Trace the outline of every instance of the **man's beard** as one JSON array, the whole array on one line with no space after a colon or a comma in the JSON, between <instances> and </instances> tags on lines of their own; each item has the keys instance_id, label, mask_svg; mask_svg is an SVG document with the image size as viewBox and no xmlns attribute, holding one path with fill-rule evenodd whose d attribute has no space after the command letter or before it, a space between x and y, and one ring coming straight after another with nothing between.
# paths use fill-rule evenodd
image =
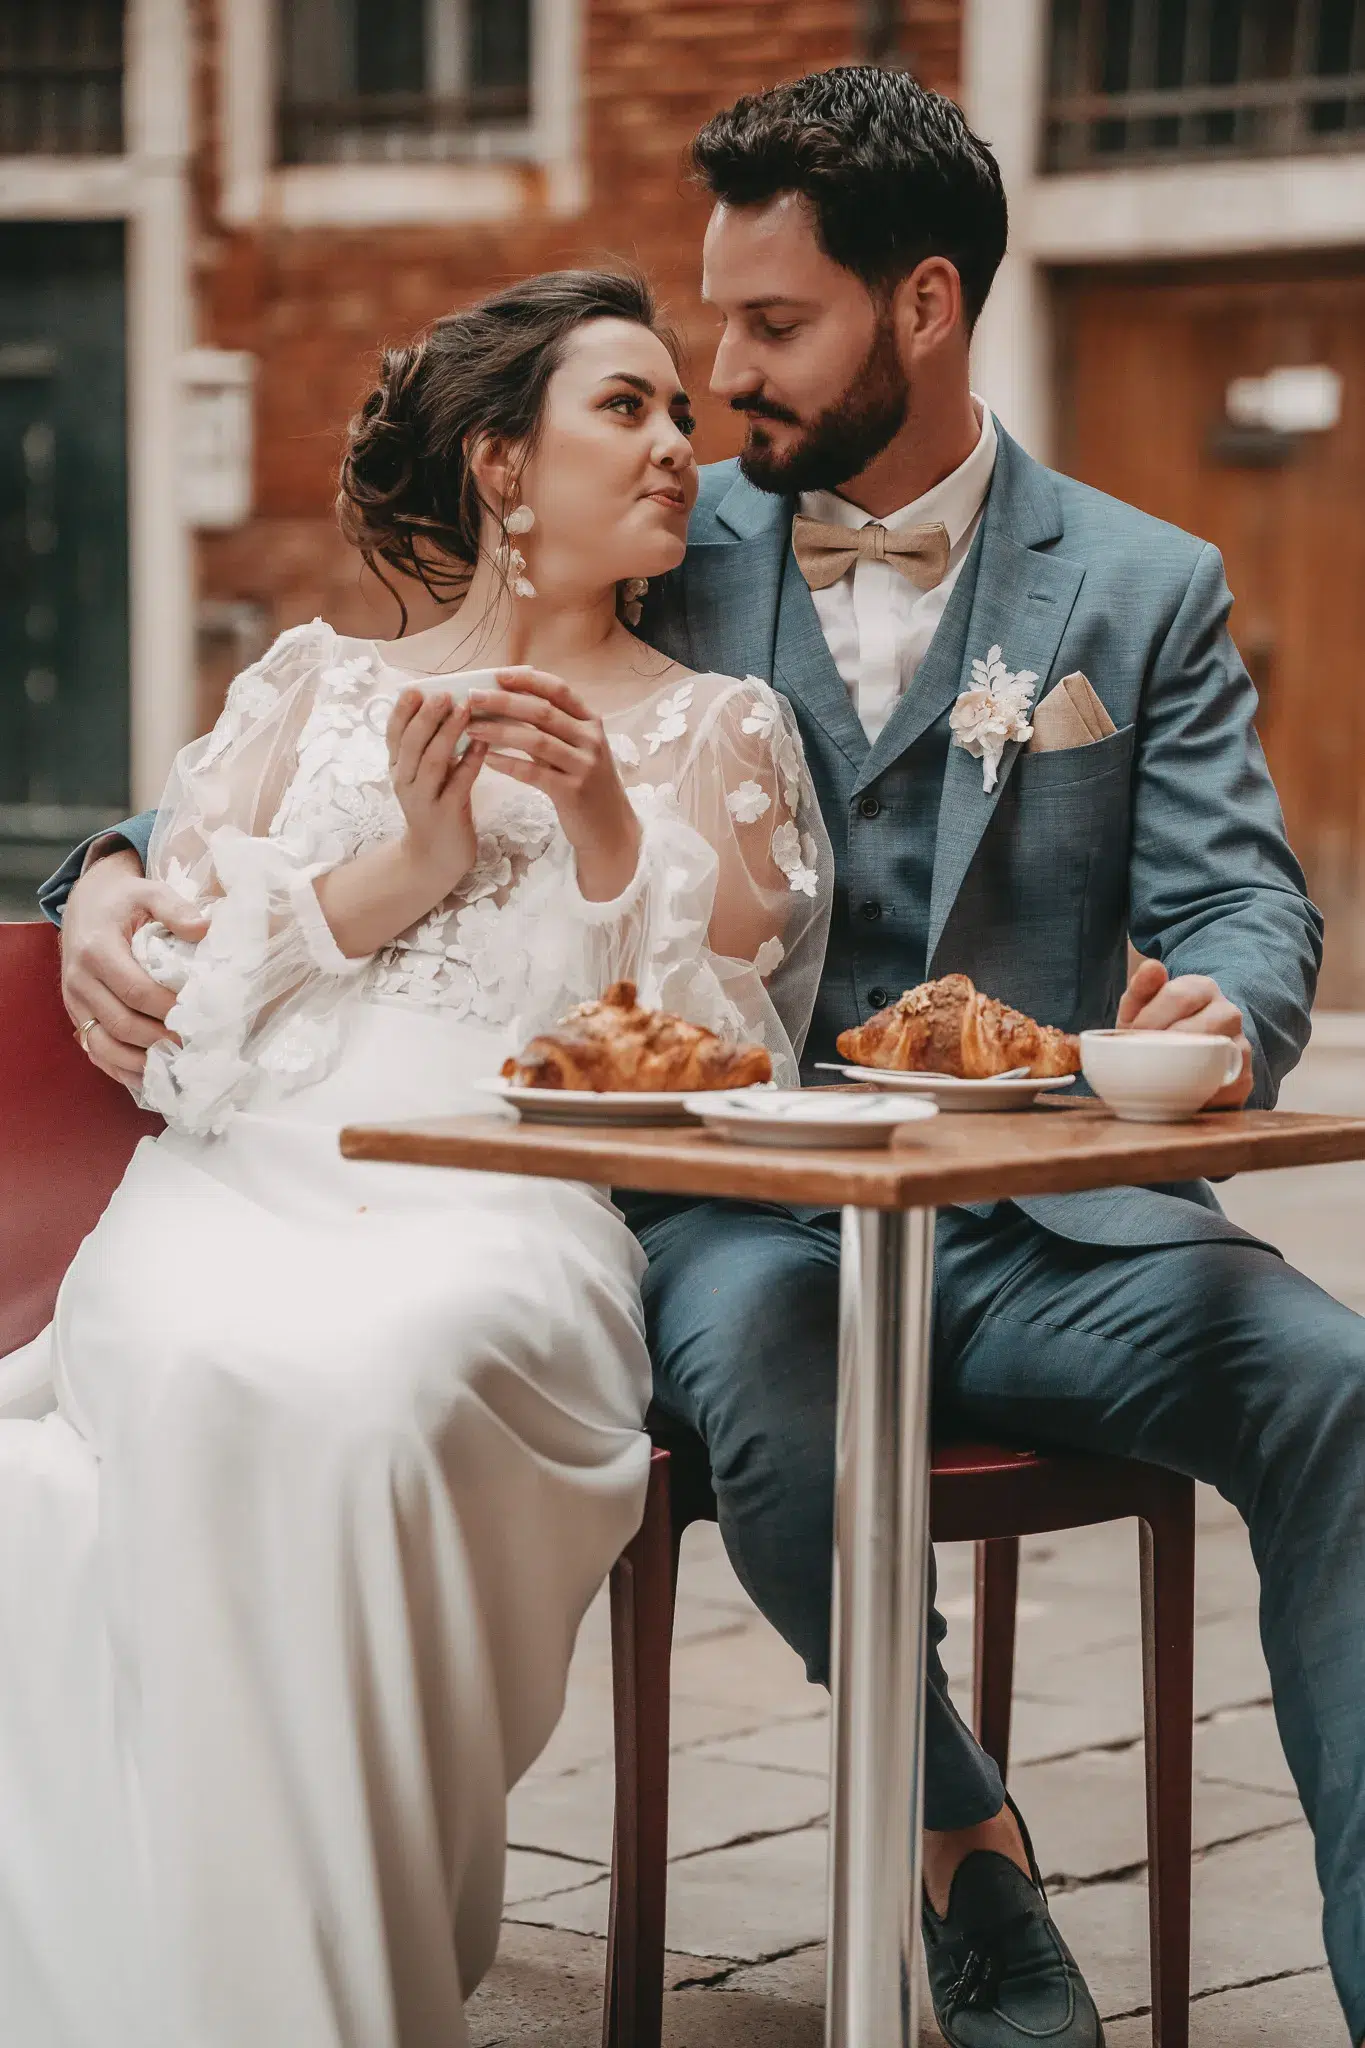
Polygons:
<instances>
[{"instance_id":1,"label":"man's beard","mask_svg":"<svg viewBox=\"0 0 1365 2048\"><path fill-rule=\"evenodd\" d=\"M800 427L799 417L760 397L735 400L731 404L750 419L749 435L739 459L742 472L753 485L769 493L794 495L804 491L833 490L861 473L886 447L906 421L911 387L900 364L890 321L881 320L867 355L840 398L816 416L785 453L777 453L760 422L766 417Z\"/></svg>"}]
</instances>

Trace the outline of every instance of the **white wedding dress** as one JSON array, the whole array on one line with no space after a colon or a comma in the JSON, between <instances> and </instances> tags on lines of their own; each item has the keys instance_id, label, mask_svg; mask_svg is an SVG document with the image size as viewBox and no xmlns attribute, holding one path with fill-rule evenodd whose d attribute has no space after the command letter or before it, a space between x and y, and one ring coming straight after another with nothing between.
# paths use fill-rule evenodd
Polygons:
<instances>
[{"instance_id":1,"label":"white wedding dress","mask_svg":"<svg viewBox=\"0 0 1365 2048\"><path fill-rule=\"evenodd\" d=\"M638 873L618 902L585 903L554 811L540 793L486 769L475 787L478 859L453 898L370 961L349 962L336 950L312 886L316 874L400 829L382 732L402 675L320 623L291 632L235 683L219 726L178 761L153 840L150 871L213 908L209 936L191 949L148 927L141 957L180 990L172 1022L184 1041L150 1055L145 1093L169 1127L141 1148L66 1277L50 1331L0 1369L0 1727L0 2041L7 2048L456 2048L466 2037L461 2005L494 1955L501 1910L506 1794L555 1726L580 1616L639 1521L649 1452L640 1427L651 1387L638 1288L644 1258L603 1189L341 1159L338 1124L463 1108L525 1034L621 976L637 979L644 999L769 1046L785 1080L815 993L833 866L790 714L764 683L707 676L669 685L607 726L644 833ZM712 949L721 915L740 952Z\"/></svg>"}]
</instances>

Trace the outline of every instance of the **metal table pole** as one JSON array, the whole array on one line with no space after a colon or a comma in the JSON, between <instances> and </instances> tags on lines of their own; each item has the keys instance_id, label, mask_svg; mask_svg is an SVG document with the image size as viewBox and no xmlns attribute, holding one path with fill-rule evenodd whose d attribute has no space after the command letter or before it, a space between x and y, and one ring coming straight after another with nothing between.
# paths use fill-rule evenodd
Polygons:
<instances>
[{"instance_id":1,"label":"metal table pole","mask_svg":"<svg viewBox=\"0 0 1365 2048\"><path fill-rule=\"evenodd\" d=\"M930 1453L929 1402L934 1210L901 1212L843 1211L832 1641L833 1736L826 2048L917 2048L919 1996L917 1954L920 1890Z\"/></svg>"}]
</instances>

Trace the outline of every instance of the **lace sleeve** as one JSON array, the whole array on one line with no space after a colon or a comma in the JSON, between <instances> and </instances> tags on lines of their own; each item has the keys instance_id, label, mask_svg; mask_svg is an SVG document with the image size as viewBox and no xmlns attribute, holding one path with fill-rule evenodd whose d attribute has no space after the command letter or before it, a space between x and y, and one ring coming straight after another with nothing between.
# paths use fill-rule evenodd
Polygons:
<instances>
[{"instance_id":1,"label":"lace sleeve","mask_svg":"<svg viewBox=\"0 0 1365 2048\"><path fill-rule=\"evenodd\" d=\"M340 954L312 887L316 877L359 849L345 811L319 796L327 776L317 773L348 726L343 707L364 681L340 655L329 629L316 622L284 633L263 658L235 679L214 731L181 752L173 766L151 841L147 872L198 905L210 919L208 935L196 945L172 939L163 925L149 924L134 937L134 952L148 972L178 994L167 1022L181 1043L164 1041L149 1052L141 1100L175 1127L198 1134L221 1132L235 1109L279 1095L326 1070L340 1044L341 1014L367 962ZM371 735L376 756L367 769L376 779L388 769L381 736ZM366 769L350 747L350 788L363 787ZM312 775L302 776L299 767L311 757Z\"/></svg>"},{"instance_id":2,"label":"lace sleeve","mask_svg":"<svg viewBox=\"0 0 1365 2048\"><path fill-rule=\"evenodd\" d=\"M541 887L527 902L526 946L532 950L531 1001L517 1028L523 1035L556 1021L572 1003L600 995L614 980L633 980L645 1005L663 1008L717 1031L726 1041L757 1041L769 1047L780 1083L798 1084L797 1057L813 1008L832 902L833 857L791 715L765 683L724 680L692 719L695 688L684 687L688 705L675 711L665 703L644 748L624 732L613 735L614 749L643 832L637 873L625 892L611 903L587 903L578 891L567 847L544 863Z\"/></svg>"},{"instance_id":3,"label":"lace sleeve","mask_svg":"<svg viewBox=\"0 0 1365 2048\"><path fill-rule=\"evenodd\" d=\"M717 851L719 876L707 935L712 967L730 1005L743 1017L745 1032L762 1038L789 1070L778 1077L796 1085L796 1062L810 1023L826 949L834 886L833 853L790 706L764 682L750 678L729 685L704 716L679 783L679 805L696 831Z\"/></svg>"}]
</instances>

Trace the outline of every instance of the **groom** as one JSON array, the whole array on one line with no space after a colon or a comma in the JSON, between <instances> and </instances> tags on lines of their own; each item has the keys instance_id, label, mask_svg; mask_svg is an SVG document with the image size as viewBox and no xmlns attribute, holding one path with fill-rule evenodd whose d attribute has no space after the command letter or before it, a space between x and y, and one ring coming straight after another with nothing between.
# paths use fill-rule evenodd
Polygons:
<instances>
[{"instance_id":1,"label":"groom","mask_svg":"<svg viewBox=\"0 0 1365 2048\"><path fill-rule=\"evenodd\" d=\"M1042 1021L1074 1030L1113 1022L1221 1034L1242 1047L1242 1076L1216 1100L1268 1106L1306 1041L1321 940L1253 728L1255 694L1226 629L1230 599L1215 549L1040 467L971 398L968 340L1006 246L1006 208L996 163L953 106L899 73L843 68L738 102L696 138L693 166L715 202L704 246L704 292L722 324L711 387L748 422L743 456L705 472L684 566L652 595L643 634L693 667L770 676L795 705L839 870L832 933L806 1060L833 1058L835 1037L917 981L956 970ZM1213 1483L1247 1518L1263 1585L1262 1624L1281 1736L1316 1837L1327 1949L1355 2043L1365 2028L1365 1324L1225 1219L1204 1185L997 1203L946 1212L938 1225L934 1373L937 1412L966 1431L1142 1457ZM646 1295L659 1405L707 1439L726 1544L746 1587L822 1682L828 1673L839 1219L758 1207L631 1198L627 1211L650 1256ZM952 1711L935 1649L927 1721L924 1941L939 2026L959 2048L1091 2048L1103 2038L1091 1998L1050 1921L999 1777ZM1008 672L1036 674L1036 746L1005 745L994 787L949 723L955 701L994 647ZM1128 935L1146 960L1124 985Z\"/></svg>"},{"instance_id":2,"label":"groom","mask_svg":"<svg viewBox=\"0 0 1365 2048\"><path fill-rule=\"evenodd\" d=\"M1068 1030L1112 1021L1223 1034L1243 1048L1243 1075L1219 1100L1267 1105L1304 1044L1321 940L1252 728L1254 693L1225 629L1229 599L1215 550L1038 466L971 399L967 341L1005 247L1006 208L995 163L952 105L894 72L844 68L740 102L697 138L694 167L716 200L705 247L705 291L724 325L712 385L748 422L744 456L706 472L685 565L652 594L644 635L697 668L770 675L794 704L835 847L839 882L830 951L806 1057L829 1057L835 1036L926 975L964 969L988 992ZM1245 1515L1263 1581L1262 1624L1282 1738L1317 1840L1327 1946L1355 2043L1365 2035L1365 1613L1357 1559L1365 1512L1365 1324L1225 1220L1206 1186L1183 1186L975 1206L945 1213L938 1230L935 1380L939 1413L976 1431L1140 1456L1214 1483ZM629 1212L651 1259L646 1286L659 1404L707 1439L727 1549L752 1595L821 1682L828 1676L839 1219L772 1207L631 1198ZM1099 2048L1094 2004L1052 1923L1001 1781L954 1713L935 1654L927 1731L926 1949L938 2021L955 2048ZM148 913L183 921L183 909L141 880L128 844L79 881L67 916L66 1001L102 1067L133 1076L168 1001L137 973L126 935ZM1039 748L1005 747L994 789L951 732L951 707L994 646L1010 672L1033 671L1038 705L1072 674L1081 745L1066 709L1038 717ZM78 853L43 894L56 915L83 860ZM1127 935L1148 959L1124 987Z\"/></svg>"}]
</instances>

